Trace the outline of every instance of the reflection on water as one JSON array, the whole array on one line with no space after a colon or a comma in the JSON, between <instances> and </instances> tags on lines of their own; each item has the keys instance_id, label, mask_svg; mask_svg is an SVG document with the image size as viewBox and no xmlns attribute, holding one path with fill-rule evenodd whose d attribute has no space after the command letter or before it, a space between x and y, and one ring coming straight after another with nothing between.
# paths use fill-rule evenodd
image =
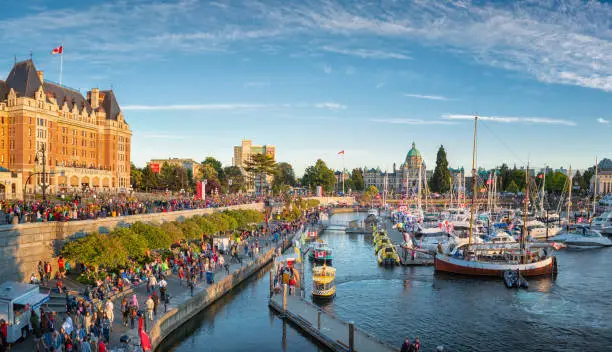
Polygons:
<instances>
[{"instance_id":1,"label":"reflection on water","mask_svg":"<svg viewBox=\"0 0 612 352\"><path fill-rule=\"evenodd\" d=\"M402 267L382 268L377 265L370 235L347 235L342 231L327 231L321 235L334 250L333 266L337 269L337 294L333 300L321 303L322 308L346 320L352 320L361 328L392 344L399 346L404 338L419 336L425 351L431 351L438 345L445 345L455 351L612 351L612 309L608 306L612 300L612 248L596 251L558 252L559 274L555 280L547 277L529 280L530 290L507 289L500 278L469 278L434 272L433 267ZM182 329L161 351L192 351L195 347L218 351L311 351L320 349L313 342L296 331L290 324L283 327L282 321L267 308L268 272L261 272L258 278L253 279L200 314ZM311 289L310 275L312 264L306 259L306 293ZM339 214L340 222L355 219L355 214Z\"/></svg>"}]
</instances>

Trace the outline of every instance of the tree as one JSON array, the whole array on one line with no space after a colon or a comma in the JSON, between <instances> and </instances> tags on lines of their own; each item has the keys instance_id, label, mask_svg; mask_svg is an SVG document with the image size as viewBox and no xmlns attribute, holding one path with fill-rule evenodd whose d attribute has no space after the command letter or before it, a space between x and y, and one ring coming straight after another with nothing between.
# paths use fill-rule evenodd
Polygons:
<instances>
[{"instance_id":1,"label":"tree","mask_svg":"<svg viewBox=\"0 0 612 352\"><path fill-rule=\"evenodd\" d=\"M362 202L365 203L369 203L379 195L379 190L374 186L372 185L368 187L368 188L364 193L362 197Z\"/></svg>"},{"instance_id":2,"label":"tree","mask_svg":"<svg viewBox=\"0 0 612 352\"><path fill-rule=\"evenodd\" d=\"M225 177L223 168L221 162L213 157L208 157L201 163L204 167L204 165L209 165L215 170L216 176L219 181L220 184L223 184L223 181Z\"/></svg>"},{"instance_id":3,"label":"tree","mask_svg":"<svg viewBox=\"0 0 612 352\"><path fill-rule=\"evenodd\" d=\"M355 191L362 191L364 188L364 184L363 173L361 169L357 168L356 168L352 170L351 177L352 184Z\"/></svg>"},{"instance_id":4,"label":"tree","mask_svg":"<svg viewBox=\"0 0 612 352\"><path fill-rule=\"evenodd\" d=\"M135 166L133 163L130 163L130 177L131 187L135 190L140 190L144 189L143 186L143 171Z\"/></svg>"},{"instance_id":5,"label":"tree","mask_svg":"<svg viewBox=\"0 0 612 352\"><path fill-rule=\"evenodd\" d=\"M321 186L325 192L332 192L334 188L336 182L336 178L333 170L327 167L324 161L318 159L314 166L310 166L306 168L305 173L302 179L302 185L309 187L313 192L316 186Z\"/></svg>"},{"instance_id":6,"label":"tree","mask_svg":"<svg viewBox=\"0 0 612 352\"><path fill-rule=\"evenodd\" d=\"M583 175L582 176L583 180L583 184L585 188L582 190L588 191L591 185L591 180L595 173L595 167L593 166L584 171ZM593 191L595 190L590 190Z\"/></svg>"},{"instance_id":7,"label":"tree","mask_svg":"<svg viewBox=\"0 0 612 352\"><path fill-rule=\"evenodd\" d=\"M510 192L516 194L520 191L519 187L513 179L508 186L506 190L508 192Z\"/></svg>"},{"instance_id":8,"label":"tree","mask_svg":"<svg viewBox=\"0 0 612 352\"><path fill-rule=\"evenodd\" d=\"M142 189L146 191L157 189L159 185L158 175L152 171L152 170L148 164L146 167L142 169Z\"/></svg>"},{"instance_id":9,"label":"tree","mask_svg":"<svg viewBox=\"0 0 612 352\"><path fill-rule=\"evenodd\" d=\"M267 177L273 175L276 169L276 163L273 158L273 157L267 154L253 154L250 159L246 161L245 170L250 176L253 181L257 179L260 181L256 184L259 188L258 193L260 194L262 193L264 184Z\"/></svg>"},{"instance_id":10,"label":"tree","mask_svg":"<svg viewBox=\"0 0 612 352\"><path fill-rule=\"evenodd\" d=\"M277 164L272 183L273 190L275 194L280 194L281 188L287 188L282 186L287 186L292 187L296 185L295 173L292 167L289 163L281 162Z\"/></svg>"},{"instance_id":11,"label":"tree","mask_svg":"<svg viewBox=\"0 0 612 352\"><path fill-rule=\"evenodd\" d=\"M443 146L440 146L437 155L436 166L429 185L431 190L438 193L447 193L450 189L450 185L451 175L448 167L448 163L445 150Z\"/></svg>"},{"instance_id":12,"label":"tree","mask_svg":"<svg viewBox=\"0 0 612 352\"><path fill-rule=\"evenodd\" d=\"M246 186L245 177L239 167L235 166L224 167L223 172L225 176L223 186L231 193L235 193L246 190Z\"/></svg>"}]
</instances>

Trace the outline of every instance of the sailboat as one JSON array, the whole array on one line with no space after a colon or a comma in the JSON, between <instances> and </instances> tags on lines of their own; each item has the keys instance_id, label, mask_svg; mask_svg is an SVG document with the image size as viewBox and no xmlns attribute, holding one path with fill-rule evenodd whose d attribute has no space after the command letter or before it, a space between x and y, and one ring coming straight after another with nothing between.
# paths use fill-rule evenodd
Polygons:
<instances>
[{"instance_id":1,"label":"sailboat","mask_svg":"<svg viewBox=\"0 0 612 352\"><path fill-rule=\"evenodd\" d=\"M434 263L435 271L474 276L495 276L502 277L505 271L517 271L525 277L556 274L557 266L556 257L552 255L552 248L544 244L531 244L527 248L526 235L521 235L520 242L511 244L504 243L496 244L473 245L473 227L477 181L477 174L475 166L478 116L474 118L474 135L472 169L472 180L473 187L470 214L469 243L465 246L456 248L449 254L436 253ZM528 211L529 187L526 188L524 219L523 224L523 234L527 234L526 224ZM526 177L529 181L529 167L527 167Z\"/></svg>"}]
</instances>

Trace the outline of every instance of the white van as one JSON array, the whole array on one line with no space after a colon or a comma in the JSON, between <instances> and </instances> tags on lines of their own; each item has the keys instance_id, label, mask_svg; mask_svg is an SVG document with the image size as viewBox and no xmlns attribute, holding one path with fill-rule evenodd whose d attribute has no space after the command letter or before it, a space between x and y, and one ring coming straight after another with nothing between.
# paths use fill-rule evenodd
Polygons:
<instances>
[{"instance_id":1,"label":"white van","mask_svg":"<svg viewBox=\"0 0 612 352\"><path fill-rule=\"evenodd\" d=\"M9 281L5 282L0 285L0 319L6 320L8 327L8 343L13 343L28 336L29 330L29 321L32 310L38 311L41 305L45 303L50 299L49 294L40 293L39 286L35 285Z\"/></svg>"}]
</instances>

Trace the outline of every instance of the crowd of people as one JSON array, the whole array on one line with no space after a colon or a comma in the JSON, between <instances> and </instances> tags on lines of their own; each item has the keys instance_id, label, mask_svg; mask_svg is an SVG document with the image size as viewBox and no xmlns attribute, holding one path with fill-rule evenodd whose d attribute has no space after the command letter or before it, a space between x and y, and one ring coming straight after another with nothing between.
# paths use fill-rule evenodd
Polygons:
<instances>
[{"instance_id":1,"label":"crowd of people","mask_svg":"<svg viewBox=\"0 0 612 352\"><path fill-rule=\"evenodd\" d=\"M22 201L16 200L11 201L5 200L0 202L0 216L4 213L4 222L9 223L22 223L56 221L88 220L101 218L176 211L229 206L263 201L263 198L244 195L217 195L208 197L204 200L184 197L165 197L158 199L139 199L133 196L104 196L90 197L85 199L77 195L68 200L63 199L51 200Z\"/></svg>"},{"instance_id":2,"label":"crowd of people","mask_svg":"<svg viewBox=\"0 0 612 352\"><path fill-rule=\"evenodd\" d=\"M40 261L38 265L38 276L32 273L31 283L47 283L55 279L55 291L66 295L66 313L63 319L59 319L57 314L42 307L39 312L31 311L29 323L34 340L35 351L48 352L52 351L73 352L105 352L110 342L115 319L113 299L128 287L146 286L146 299L140 303L136 294L122 297L120 305L121 324L132 329L137 329L141 346L145 352L151 346L147 333L148 327L158 314L163 304L164 312L170 300L167 276L172 274L178 278L179 285L193 291L198 282L215 283L215 274L222 270L229 274L230 263L241 263L246 258L254 258L264 249L287 239L289 234L297 231L308 223L315 223L319 217L318 212L309 212L299 220L291 222L273 221L264 227L243 231L237 236L222 244L214 244L208 241L201 242L198 248L185 244L173 248L169 254L153 253L150 262L140 265L135 263L115 274L108 273L91 285L87 285L80 296L71 295L64 291L63 282L71 270L88 272L91 268L78 263L75 269L71 268L70 263L62 257L58 257L57 272L53 273L51 263L47 261ZM194 208L203 205L199 201L185 200L168 200L166 204L144 203L143 208L161 206L170 211ZM0 352L6 351L6 324L0 323ZM109 202L114 205L131 207L134 203L126 200L125 203ZM30 209L39 211L45 207L43 202ZM79 206L75 201L72 206Z\"/></svg>"}]
</instances>

